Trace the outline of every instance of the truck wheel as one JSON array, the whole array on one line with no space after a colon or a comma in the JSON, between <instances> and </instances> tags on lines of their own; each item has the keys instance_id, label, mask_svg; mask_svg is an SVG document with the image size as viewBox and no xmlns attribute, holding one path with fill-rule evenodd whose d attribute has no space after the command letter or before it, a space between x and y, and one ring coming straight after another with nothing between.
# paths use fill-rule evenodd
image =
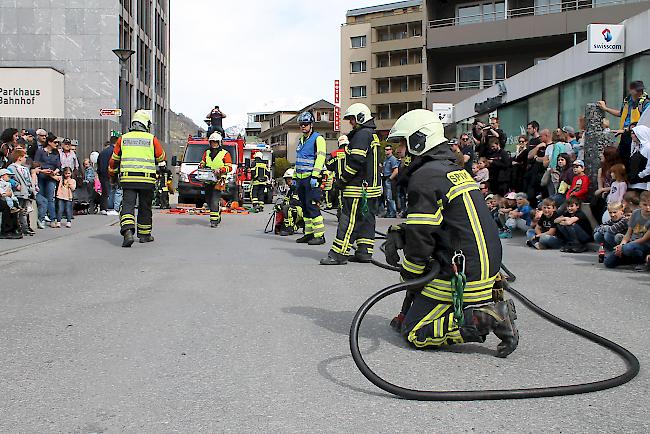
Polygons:
<instances>
[{"instance_id":1,"label":"truck wheel","mask_svg":"<svg viewBox=\"0 0 650 434\"><path fill-rule=\"evenodd\" d=\"M204 204L205 201L202 199L197 199L195 203L197 209L198 208L203 208Z\"/></svg>"},{"instance_id":2,"label":"truck wheel","mask_svg":"<svg viewBox=\"0 0 650 434\"><path fill-rule=\"evenodd\" d=\"M192 203L192 201L186 197L184 196L179 196L178 200L178 204L183 204Z\"/></svg>"}]
</instances>

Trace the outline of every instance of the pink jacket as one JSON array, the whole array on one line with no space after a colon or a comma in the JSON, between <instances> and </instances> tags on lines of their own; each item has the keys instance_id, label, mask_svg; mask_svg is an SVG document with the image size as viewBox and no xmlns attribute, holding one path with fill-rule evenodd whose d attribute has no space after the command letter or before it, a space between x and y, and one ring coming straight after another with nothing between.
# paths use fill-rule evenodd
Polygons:
<instances>
[{"instance_id":1,"label":"pink jacket","mask_svg":"<svg viewBox=\"0 0 650 434\"><path fill-rule=\"evenodd\" d=\"M56 196L59 199L70 201L74 200L73 199L73 193L76 188L76 181L71 178L67 180L68 185L64 185L64 179L62 178L58 186Z\"/></svg>"}]
</instances>

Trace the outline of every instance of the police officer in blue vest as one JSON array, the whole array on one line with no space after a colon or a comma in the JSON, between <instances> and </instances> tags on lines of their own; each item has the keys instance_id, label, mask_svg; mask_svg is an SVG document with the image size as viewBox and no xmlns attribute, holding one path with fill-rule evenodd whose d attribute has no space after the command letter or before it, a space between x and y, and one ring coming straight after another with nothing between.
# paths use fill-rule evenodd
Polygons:
<instances>
[{"instance_id":1,"label":"police officer in blue vest","mask_svg":"<svg viewBox=\"0 0 650 434\"><path fill-rule=\"evenodd\" d=\"M311 245L321 245L326 243L324 236L325 227L318 203L321 199L320 178L326 159L326 141L321 135L313 130L314 118L312 112L304 112L297 118L303 135L299 140L297 147L295 174L297 182L297 192L301 202L305 227L305 235L295 242L304 243Z\"/></svg>"}]
</instances>

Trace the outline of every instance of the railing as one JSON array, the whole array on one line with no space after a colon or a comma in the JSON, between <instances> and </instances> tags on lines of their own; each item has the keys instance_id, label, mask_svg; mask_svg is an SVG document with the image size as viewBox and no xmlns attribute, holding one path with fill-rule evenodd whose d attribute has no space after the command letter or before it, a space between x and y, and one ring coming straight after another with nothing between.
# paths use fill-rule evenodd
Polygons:
<instances>
[{"instance_id":1,"label":"railing","mask_svg":"<svg viewBox=\"0 0 650 434\"><path fill-rule=\"evenodd\" d=\"M439 83L431 84L427 86L427 93L438 92L452 91L473 90L477 90L486 89L503 81L501 78L496 80L479 80L456 82L443 83Z\"/></svg>"},{"instance_id":2,"label":"railing","mask_svg":"<svg viewBox=\"0 0 650 434\"><path fill-rule=\"evenodd\" d=\"M525 16L544 15L569 11L574 10L588 9L621 4L627 4L644 2L649 0L599 0L597 4L594 4L594 0L576 0L566 1L556 0L555 2L543 5L520 8L509 9L506 11L494 11L486 13L456 17L445 18L429 21L428 28L436 28L497 21Z\"/></svg>"}]
</instances>

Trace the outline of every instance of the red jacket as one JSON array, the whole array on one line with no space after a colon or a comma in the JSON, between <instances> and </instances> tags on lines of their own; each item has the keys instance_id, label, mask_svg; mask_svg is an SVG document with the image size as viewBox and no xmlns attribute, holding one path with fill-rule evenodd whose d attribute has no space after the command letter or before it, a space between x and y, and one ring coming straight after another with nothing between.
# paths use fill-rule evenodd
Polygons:
<instances>
[{"instance_id":1,"label":"red jacket","mask_svg":"<svg viewBox=\"0 0 650 434\"><path fill-rule=\"evenodd\" d=\"M572 181L571 188L567 191L566 196L567 199L573 196L578 198L584 202L587 198L590 182L588 177L584 174L579 176L575 176Z\"/></svg>"}]
</instances>

